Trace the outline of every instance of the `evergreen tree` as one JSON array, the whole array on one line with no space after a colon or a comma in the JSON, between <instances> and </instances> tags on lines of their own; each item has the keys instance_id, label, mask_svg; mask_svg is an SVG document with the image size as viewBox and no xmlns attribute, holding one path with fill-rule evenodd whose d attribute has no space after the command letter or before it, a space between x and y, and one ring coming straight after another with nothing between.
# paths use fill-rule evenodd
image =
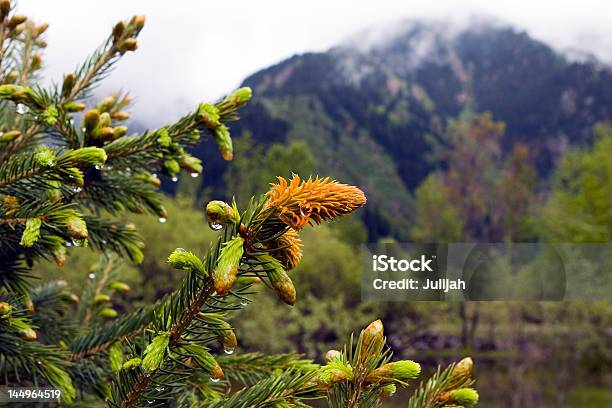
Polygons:
<instances>
[{"instance_id":1,"label":"evergreen tree","mask_svg":"<svg viewBox=\"0 0 612 408\"><path fill-rule=\"evenodd\" d=\"M248 306L251 285L263 283L275 291L283 302L293 306L298 296L288 272L296 267L302 256L299 232L308 225L319 224L350 213L367 202L360 189L321 177L302 181L296 174L289 182L281 176L265 195L251 199L241 212L235 203L212 201L205 207L210 226L218 235L203 257L179 248L169 255L168 263L185 275L180 287L163 298L132 313L119 316L111 301L132 289L119 278L121 259L142 262L142 243L133 225L116 221L113 215L124 213L153 213L164 223L168 215L160 200L158 172L173 178L183 169L195 176L203 171L200 161L185 151L204 135L211 135L225 160L233 159L232 143L226 123L237 118L237 111L251 98L251 90L243 87L215 104L202 104L174 124L130 136L123 123L129 116L125 110L130 101L126 95L115 94L94 104L90 93L122 56L137 48L137 38L145 19L138 16L115 25L109 38L75 72L65 75L61 83L45 90L37 84L46 27L14 13L9 0L0 0L0 47L2 82L0 93L0 368L2 386L50 386L60 390L63 404L80 401L87 405L102 401L117 407L155 406L280 407L305 406L310 399L325 398L331 407L370 407L419 374L421 366L411 361L391 361L379 320L363 331L354 346L350 343L343 352L331 351L323 367L294 354L267 356L259 354L232 355L239 342L228 318L232 311ZM411 406L474 406L478 395L469 387L471 364L463 368L451 367L424 384ZM70 251L86 245L101 254L100 260L90 271L79 295L67 291L67 281L56 281L37 286L31 270L33 262L53 260L61 267Z\"/></svg>"}]
</instances>

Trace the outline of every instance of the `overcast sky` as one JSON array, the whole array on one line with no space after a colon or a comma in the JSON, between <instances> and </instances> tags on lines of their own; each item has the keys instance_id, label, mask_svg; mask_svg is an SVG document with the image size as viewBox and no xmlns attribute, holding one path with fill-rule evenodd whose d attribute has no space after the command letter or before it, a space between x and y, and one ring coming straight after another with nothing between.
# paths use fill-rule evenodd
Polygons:
<instances>
[{"instance_id":1,"label":"overcast sky","mask_svg":"<svg viewBox=\"0 0 612 408\"><path fill-rule=\"evenodd\" d=\"M20 0L19 10L41 22L49 22L45 77L59 80L106 38L115 22L135 14L145 14L147 22L139 40L139 50L134 54L127 54L100 90L104 92L121 89L130 90L137 102L132 110L135 117L154 127L176 118L187 109L201 101L213 100L236 87L249 74L297 53L325 50L357 31L405 18L442 18L474 15L495 17L526 30L533 36L562 49L573 47L593 52L604 60L612 61L612 2L604 0L557 1L533 0L439 0L417 1L395 0L319 0L297 1L248 0L240 1L218 0Z\"/></svg>"}]
</instances>

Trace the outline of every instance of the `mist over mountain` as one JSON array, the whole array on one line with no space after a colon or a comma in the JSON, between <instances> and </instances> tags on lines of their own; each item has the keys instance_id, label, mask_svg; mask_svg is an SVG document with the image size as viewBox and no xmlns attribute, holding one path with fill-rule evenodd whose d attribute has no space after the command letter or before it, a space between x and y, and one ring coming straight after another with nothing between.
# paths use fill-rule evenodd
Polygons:
<instances>
[{"instance_id":1,"label":"mist over mountain","mask_svg":"<svg viewBox=\"0 0 612 408\"><path fill-rule=\"evenodd\" d=\"M592 127L596 122L612 120L612 70L587 54L565 55L519 30L495 21L475 20L463 26L439 21L409 20L357 34L326 52L296 55L248 77L243 84L253 88L255 96L231 131L235 135L249 129L258 143L266 144L300 139L307 141L318 161L317 171L360 186L366 191L371 204L364 215L371 234L378 235L391 233L404 238L413 217L412 191L433 167L426 157L431 148L429 140L443 132L448 119L459 115L467 109L478 112L492 112L494 119L507 124L503 145L508 150L517 140L527 143L533 152L540 174L547 175L559 154L572 145L583 145L592 142ZM206 161L208 171L218 175L225 167L207 145L199 153Z\"/></svg>"}]
</instances>

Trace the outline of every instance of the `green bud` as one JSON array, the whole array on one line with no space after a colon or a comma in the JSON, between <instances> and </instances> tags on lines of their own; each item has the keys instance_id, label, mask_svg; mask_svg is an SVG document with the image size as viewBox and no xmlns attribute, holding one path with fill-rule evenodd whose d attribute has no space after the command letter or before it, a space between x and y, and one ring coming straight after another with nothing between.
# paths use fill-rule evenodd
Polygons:
<instances>
[{"instance_id":1,"label":"green bud","mask_svg":"<svg viewBox=\"0 0 612 408\"><path fill-rule=\"evenodd\" d=\"M12 70L6 75L5 80L4 82L8 84L14 83L17 80L19 76L19 72L15 70Z\"/></svg>"},{"instance_id":2,"label":"green bud","mask_svg":"<svg viewBox=\"0 0 612 408\"><path fill-rule=\"evenodd\" d=\"M182 347L182 353L190 355L197 365L207 372L208 372L212 379L220 379L224 377L223 371L216 360L214 358L205 348L199 345L195 344L191 344L186 346Z\"/></svg>"},{"instance_id":3,"label":"green bud","mask_svg":"<svg viewBox=\"0 0 612 408\"><path fill-rule=\"evenodd\" d=\"M179 159L179 166L189 172L194 173L200 174L203 170L203 166L201 164L201 160L188 154L183 154Z\"/></svg>"},{"instance_id":4,"label":"green bud","mask_svg":"<svg viewBox=\"0 0 612 408\"><path fill-rule=\"evenodd\" d=\"M115 139L118 138L122 137L126 135L128 131L128 127L126 126L118 126L114 128L113 136Z\"/></svg>"},{"instance_id":5,"label":"green bud","mask_svg":"<svg viewBox=\"0 0 612 408\"><path fill-rule=\"evenodd\" d=\"M452 392L452 397L454 401L466 408L473 408L478 403L479 397L477 391L471 388L460 388Z\"/></svg>"},{"instance_id":6,"label":"green bud","mask_svg":"<svg viewBox=\"0 0 612 408\"><path fill-rule=\"evenodd\" d=\"M296 303L297 297L295 286L280 262L276 259L269 255L263 255L258 257L259 260L266 262L264 266L267 270L267 274L273 287L274 287L281 300L285 303L292 306Z\"/></svg>"},{"instance_id":7,"label":"green bud","mask_svg":"<svg viewBox=\"0 0 612 408\"><path fill-rule=\"evenodd\" d=\"M230 222L234 223L234 226L238 224L240 220L240 215L236 208L231 207L230 205L222 201L218 200L213 200L208 203L206 207L206 212L207 218L209 223L213 229L219 229L214 227L216 225L223 225Z\"/></svg>"},{"instance_id":8,"label":"green bud","mask_svg":"<svg viewBox=\"0 0 612 408\"><path fill-rule=\"evenodd\" d=\"M76 239L86 239L88 236L88 232L86 222L82 218L78 217L70 217L66 222L66 227L68 235Z\"/></svg>"},{"instance_id":9,"label":"green bud","mask_svg":"<svg viewBox=\"0 0 612 408\"><path fill-rule=\"evenodd\" d=\"M120 121L124 121L128 119L129 119L130 116L129 113L121 111L119 111L111 114L111 118L114 120Z\"/></svg>"},{"instance_id":10,"label":"green bud","mask_svg":"<svg viewBox=\"0 0 612 408\"><path fill-rule=\"evenodd\" d=\"M143 181L144 181L157 187L161 187L161 180L155 175L148 173L140 173L142 174L135 176L137 177Z\"/></svg>"},{"instance_id":11,"label":"green bud","mask_svg":"<svg viewBox=\"0 0 612 408\"><path fill-rule=\"evenodd\" d=\"M366 327L360 334L361 346L361 359L363 361L370 356L379 354L384 344L384 327L381 320L376 320Z\"/></svg>"},{"instance_id":12,"label":"green bud","mask_svg":"<svg viewBox=\"0 0 612 408\"><path fill-rule=\"evenodd\" d=\"M219 110L216 106L209 104L201 104L198 109L198 114L200 118L204 124L206 126L210 129L214 129L221 125L220 119Z\"/></svg>"},{"instance_id":13,"label":"green bud","mask_svg":"<svg viewBox=\"0 0 612 408\"><path fill-rule=\"evenodd\" d=\"M109 350L109 361L110 367L112 372L118 372L121 370L123 363L123 354L121 348L121 343L118 341L113 344Z\"/></svg>"},{"instance_id":14,"label":"green bud","mask_svg":"<svg viewBox=\"0 0 612 408\"><path fill-rule=\"evenodd\" d=\"M223 244L216 267L213 273L214 279L214 284L216 292L221 295L228 293L235 283L239 266L240 260L243 254L243 246L244 240L242 237L236 236L229 241Z\"/></svg>"},{"instance_id":15,"label":"green bud","mask_svg":"<svg viewBox=\"0 0 612 408\"><path fill-rule=\"evenodd\" d=\"M101 128L110 126L111 120L110 114L108 112L104 112L100 114L100 116L98 126L99 127Z\"/></svg>"},{"instance_id":16,"label":"green bud","mask_svg":"<svg viewBox=\"0 0 612 408\"><path fill-rule=\"evenodd\" d=\"M392 372L392 378L402 381L412 380L418 377L421 371L421 366L417 363L413 361L409 360L404 360L390 363Z\"/></svg>"},{"instance_id":17,"label":"green bud","mask_svg":"<svg viewBox=\"0 0 612 408\"><path fill-rule=\"evenodd\" d=\"M99 311L98 314L100 316L107 319L112 319L116 318L118 314L117 311L111 308L104 308Z\"/></svg>"},{"instance_id":18,"label":"green bud","mask_svg":"<svg viewBox=\"0 0 612 408\"><path fill-rule=\"evenodd\" d=\"M11 312L12 308L12 306L8 303L3 301L1 302L0 303L0 316L1 318L5 317Z\"/></svg>"},{"instance_id":19,"label":"green bud","mask_svg":"<svg viewBox=\"0 0 612 408\"><path fill-rule=\"evenodd\" d=\"M141 366L142 362L141 358L136 357L128 360L122 365L122 369L126 370L130 370Z\"/></svg>"},{"instance_id":20,"label":"green bud","mask_svg":"<svg viewBox=\"0 0 612 408\"><path fill-rule=\"evenodd\" d=\"M64 110L68 112L80 112L84 110L86 106L84 103L76 102L68 102L63 105Z\"/></svg>"},{"instance_id":21,"label":"green bud","mask_svg":"<svg viewBox=\"0 0 612 408\"><path fill-rule=\"evenodd\" d=\"M101 165L105 163L107 159L107 155L105 150L101 148L95 147L85 147L73 151L70 153L74 159L78 161L83 164L90 166Z\"/></svg>"},{"instance_id":22,"label":"green bud","mask_svg":"<svg viewBox=\"0 0 612 408\"><path fill-rule=\"evenodd\" d=\"M56 106L54 105L50 105L42 112L40 116L44 123L48 126L54 126L57 122L59 113Z\"/></svg>"},{"instance_id":23,"label":"green bud","mask_svg":"<svg viewBox=\"0 0 612 408\"><path fill-rule=\"evenodd\" d=\"M343 362L339 360L329 362L327 365L321 367L318 374L318 382L322 385L326 386L330 386L336 383L342 382L347 380L351 380L353 376L353 370L350 364Z\"/></svg>"},{"instance_id":24,"label":"green bud","mask_svg":"<svg viewBox=\"0 0 612 408\"><path fill-rule=\"evenodd\" d=\"M37 340L37 335L36 331L31 328L28 327L20 330L20 337L24 340L29 342Z\"/></svg>"},{"instance_id":25,"label":"green bud","mask_svg":"<svg viewBox=\"0 0 612 408\"><path fill-rule=\"evenodd\" d=\"M252 95L252 91L250 87L242 87L235 91L224 100L231 103L237 108L239 108L243 106L251 99Z\"/></svg>"},{"instance_id":26,"label":"green bud","mask_svg":"<svg viewBox=\"0 0 612 408\"><path fill-rule=\"evenodd\" d=\"M337 350L329 350L325 355L325 359L328 363L329 362L336 360L341 360L341 353Z\"/></svg>"},{"instance_id":27,"label":"green bud","mask_svg":"<svg viewBox=\"0 0 612 408\"><path fill-rule=\"evenodd\" d=\"M193 141L197 141L200 139L201 135L199 130L197 129L193 129L189 134L189 139Z\"/></svg>"},{"instance_id":28,"label":"green bud","mask_svg":"<svg viewBox=\"0 0 612 408\"><path fill-rule=\"evenodd\" d=\"M217 334L219 340L226 350L233 350L238 347L237 339L233 328L228 322L224 320L224 315L219 313L199 313L197 318L209 324L210 328Z\"/></svg>"},{"instance_id":29,"label":"green bud","mask_svg":"<svg viewBox=\"0 0 612 408\"><path fill-rule=\"evenodd\" d=\"M29 100L29 96L31 92L29 88L17 85L7 84L3 84L5 85L0 85L0 99L6 99L11 100L15 102L24 102Z\"/></svg>"},{"instance_id":30,"label":"green bud","mask_svg":"<svg viewBox=\"0 0 612 408\"><path fill-rule=\"evenodd\" d=\"M59 267L63 267L65 263L66 259L66 255L67 251L65 247L62 245L54 248L52 252L52 255L57 266Z\"/></svg>"},{"instance_id":31,"label":"green bud","mask_svg":"<svg viewBox=\"0 0 612 408\"><path fill-rule=\"evenodd\" d=\"M9 142L15 139L21 135L21 132L17 130L13 130L5 133L0 133L0 142Z\"/></svg>"},{"instance_id":32,"label":"green bud","mask_svg":"<svg viewBox=\"0 0 612 408\"><path fill-rule=\"evenodd\" d=\"M54 166L56 162L56 157L55 153L45 146L41 146L37 151L34 157L37 164L41 166L50 167Z\"/></svg>"},{"instance_id":33,"label":"green bud","mask_svg":"<svg viewBox=\"0 0 612 408\"><path fill-rule=\"evenodd\" d=\"M396 385L394 384L388 384L386 385L381 387L378 391L380 397L390 397L394 395L396 391Z\"/></svg>"},{"instance_id":34,"label":"green bud","mask_svg":"<svg viewBox=\"0 0 612 408\"><path fill-rule=\"evenodd\" d=\"M170 334L166 332L162 332L157 335L147 347L144 352L144 357L142 361L142 366L144 370L149 372L156 370L162 363L166 353L168 349L169 339Z\"/></svg>"},{"instance_id":35,"label":"green bud","mask_svg":"<svg viewBox=\"0 0 612 408\"><path fill-rule=\"evenodd\" d=\"M199 274L204 275L206 272L204 265L200 259L195 255L191 252L185 250L181 248L178 248L169 255L168 259L168 263L177 269L193 270L199 273Z\"/></svg>"},{"instance_id":36,"label":"green bud","mask_svg":"<svg viewBox=\"0 0 612 408\"><path fill-rule=\"evenodd\" d=\"M74 74L70 73L66 75L65 74L62 86L62 96L64 97L68 97L72 91L73 88L75 83L75 78Z\"/></svg>"},{"instance_id":37,"label":"green bud","mask_svg":"<svg viewBox=\"0 0 612 408\"><path fill-rule=\"evenodd\" d=\"M31 218L26 221L26 226L22 235L21 239L20 244L25 247L32 247L38 239L40 235L40 230L42 222L39 218Z\"/></svg>"},{"instance_id":38,"label":"green bud","mask_svg":"<svg viewBox=\"0 0 612 408\"><path fill-rule=\"evenodd\" d=\"M124 293L128 293L132 290L128 284L118 281L116 282L111 283L110 288L117 291L117 292Z\"/></svg>"},{"instance_id":39,"label":"green bud","mask_svg":"<svg viewBox=\"0 0 612 408\"><path fill-rule=\"evenodd\" d=\"M111 302L111 298L109 295L105 294L99 294L95 296L93 302L95 304L99 304Z\"/></svg>"},{"instance_id":40,"label":"green bud","mask_svg":"<svg viewBox=\"0 0 612 408\"><path fill-rule=\"evenodd\" d=\"M223 124L214 129L213 136L218 146L220 152L224 160L229 161L233 160L233 149L232 140L229 131L226 126Z\"/></svg>"},{"instance_id":41,"label":"green bud","mask_svg":"<svg viewBox=\"0 0 612 408\"><path fill-rule=\"evenodd\" d=\"M180 167L179 163L175 160L173 159L169 159L164 162L164 170L170 175L175 175L180 172Z\"/></svg>"},{"instance_id":42,"label":"green bud","mask_svg":"<svg viewBox=\"0 0 612 408\"><path fill-rule=\"evenodd\" d=\"M172 144L172 140L167 129L163 128L158 131L158 133L159 137L158 137L157 141L160 146L164 147L168 147Z\"/></svg>"},{"instance_id":43,"label":"green bud","mask_svg":"<svg viewBox=\"0 0 612 408\"><path fill-rule=\"evenodd\" d=\"M84 126L87 132L89 133L97 126L100 121L100 114L98 110L96 109L91 109L85 113L83 118Z\"/></svg>"}]
</instances>

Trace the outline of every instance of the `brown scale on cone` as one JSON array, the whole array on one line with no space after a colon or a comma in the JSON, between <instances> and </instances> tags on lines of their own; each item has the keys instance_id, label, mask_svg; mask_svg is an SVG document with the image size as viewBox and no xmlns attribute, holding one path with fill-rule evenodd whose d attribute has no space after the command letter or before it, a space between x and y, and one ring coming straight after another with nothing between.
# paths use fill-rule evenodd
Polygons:
<instances>
[{"instance_id":1,"label":"brown scale on cone","mask_svg":"<svg viewBox=\"0 0 612 408\"><path fill-rule=\"evenodd\" d=\"M301 180L299 176L294 174L292 179L288 181L282 177L278 177L278 184L272 184L271 189L265 194L269 197L264 208L276 211L278 218L293 229L299 230L311 222L318 224L352 212L358 208L366 204L366 198L364 194L359 188L337 182L328 178L320 178Z\"/></svg>"}]
</instances>

